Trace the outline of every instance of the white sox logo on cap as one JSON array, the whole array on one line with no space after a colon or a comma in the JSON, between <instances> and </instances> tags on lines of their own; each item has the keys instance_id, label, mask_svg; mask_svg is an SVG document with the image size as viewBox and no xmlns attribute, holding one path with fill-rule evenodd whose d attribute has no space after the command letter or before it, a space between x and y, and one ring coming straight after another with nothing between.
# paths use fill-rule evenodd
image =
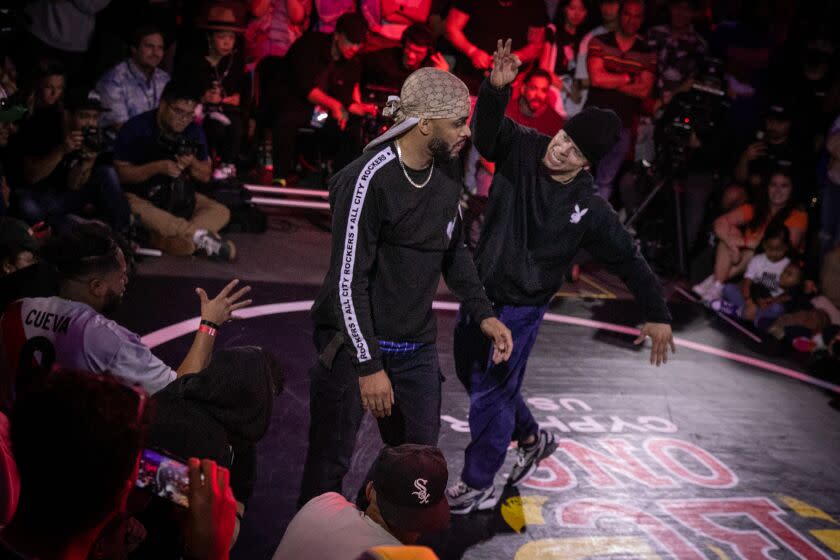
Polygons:
<instances>
[{"instance_id":1,"label":"white sox logo on cap","mask_svg":"<svg viewBox=\"0 0 840 560\"><path fill-rule=\"evenodd\" d=\"M414 481L414 486L418 491L411 493L416 496L421 504L429 504L429 494L426 487L428 480L419 478Z\"/></svg>"}]
</instances>

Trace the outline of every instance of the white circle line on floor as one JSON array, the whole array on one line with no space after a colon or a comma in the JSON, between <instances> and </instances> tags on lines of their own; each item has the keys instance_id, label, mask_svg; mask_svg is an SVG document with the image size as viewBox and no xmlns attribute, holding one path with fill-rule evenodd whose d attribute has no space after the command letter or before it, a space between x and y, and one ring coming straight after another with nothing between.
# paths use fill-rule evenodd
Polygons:
<instances>
[{"instance_id":1,"label":"white circle line on floor","mask_svg":"<svg viewBox=\"0 0 840 560\"><path fill-rule=\"evenodd\" d=\"M728 351L676 337L674 343L678 346L737 362L791 378L840 394L840 386L815 378L804 373L756 358ZM152 332L142 337L142 342L151 348L158 346L195 331L201 317L193 317ZM552 313L546 313L544 320L557 323L585 327L636 336L640 333L636 328L610 323ZM243 319L272 315L308 311L313 304L312 300L270 304L246 308L238 311L237 315ZM460 305L456 302L434 301L433 309L445 311L457 311Z\"/></svg>"}]
</instances>

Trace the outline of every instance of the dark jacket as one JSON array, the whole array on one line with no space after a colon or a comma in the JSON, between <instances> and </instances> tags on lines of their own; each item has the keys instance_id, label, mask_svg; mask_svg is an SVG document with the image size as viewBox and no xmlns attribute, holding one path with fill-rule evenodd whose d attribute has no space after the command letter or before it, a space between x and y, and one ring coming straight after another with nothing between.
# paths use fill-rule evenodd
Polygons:
<instances>
[{"instance_id":1,"label":"dark jacket","mask_svg":"<svg viewBox=\"0 0 840 560\"><path fill-rule=\"evenodd\" d=\"M671 318L658 280L638 251L632 237L623 226L609 203L597 195L591 174L582 170L570 184L562 184L552 179L541 162L551 138L532 129L521 126L503 115L510 98L510 86L498 91L486 79L481 88L471 125L475 144L481 155L497 165L490 192L485 223L477 248L476 261L480 277L491 300L496 304L541 306L549 302L561 285L575 255L581 248L603 262L624 281L644 310L646 319L652 322L670 322Z\"/></svg>"},{"instance_id":2,"label":"dark jacket","mask_svg":"<svg viewBox=\"0 0 840 560\"><path fill-rule=\"evenodd\" d=\"M460 173L456 162L436 166L427 185L419 189L408 183L398 161L392 143L366 153L335 175L330 184L330 205L333 213L331 262L324 283L312 309L312 315L317 327L343 332L344 344L360 377L383 369L378 340L401 342L432 343L436 342L436 326L432 303L442 274L449 288L463 303L465 310L478 322L492 315L492 307L477 276L473 260L460 237ZM420 171L413 181L422 182L429 171Z\"/></svg>"}]
</instances>

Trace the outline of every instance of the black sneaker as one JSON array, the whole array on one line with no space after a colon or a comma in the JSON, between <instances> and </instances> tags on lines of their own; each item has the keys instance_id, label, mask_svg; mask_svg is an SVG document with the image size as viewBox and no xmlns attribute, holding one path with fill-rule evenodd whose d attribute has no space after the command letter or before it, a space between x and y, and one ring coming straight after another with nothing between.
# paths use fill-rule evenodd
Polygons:
<instances>
[{"instance_id":1,"label":"black sneaker","mask_svg":"<svg viewBox=\"0 0 840 560\"><path fill-rule=\"evenodd\" d=\"M194 238L194 242L198 252L200 252L212 260L229 262L234 260L236 256L236 247L232 241L224 239L217 234L204 230L200 230Z\"/></svg>"},{"instance_id":2,"label":"black sneaker","mask_svg":"<svg viewBox=\"0 0 840 560\"><path fill-rule=\"evenodd\" d=\"M459 480L457 483L449 487L446 491L446 497L450 507L450 513L454 515L463 515L468 514L474 511L492 509L496 504L498 500L495 494L495 487L492 485L485 489L480 490L469 487L465 482Z\"/></svg>"},{"instance_id":3,"label":"black sneaker","mask_svg":"<svg viewBox=\"0 0 840 560\"><path fill-rule=\"evenodd\" d=\"M516 451L517 455L516 460L508 477L508 484L517 486L533 474L541 461L551 455L557 448L557 444L555 440L554 435L544 430L540 429L537 436L537 440L532 445L518 447Z\"/></svg>"}]
</instances>

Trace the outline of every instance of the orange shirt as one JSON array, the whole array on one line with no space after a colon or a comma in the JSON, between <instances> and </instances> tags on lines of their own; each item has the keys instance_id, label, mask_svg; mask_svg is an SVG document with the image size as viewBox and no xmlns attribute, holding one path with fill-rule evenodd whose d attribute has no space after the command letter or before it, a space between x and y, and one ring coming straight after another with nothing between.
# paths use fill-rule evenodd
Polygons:
<instances>
[{"instance_id":1,"label":"orange shirt","mask_svg":"<svg viewBox=\"0 0 840 560\"><path fill-rule=\"evenodd\" d=\"M783 224L790 230L797 230L805 232L808 226L808 216L803 210L793 209ZM755 230L745 229L744 234L745 243L749 247L756 247L760 242L766 228L770 220ZM744 204L738 208L742 222L741 223L745 224L752 220L754 215L754 207L750 204Z\"/></svg>"}]
</instances>

